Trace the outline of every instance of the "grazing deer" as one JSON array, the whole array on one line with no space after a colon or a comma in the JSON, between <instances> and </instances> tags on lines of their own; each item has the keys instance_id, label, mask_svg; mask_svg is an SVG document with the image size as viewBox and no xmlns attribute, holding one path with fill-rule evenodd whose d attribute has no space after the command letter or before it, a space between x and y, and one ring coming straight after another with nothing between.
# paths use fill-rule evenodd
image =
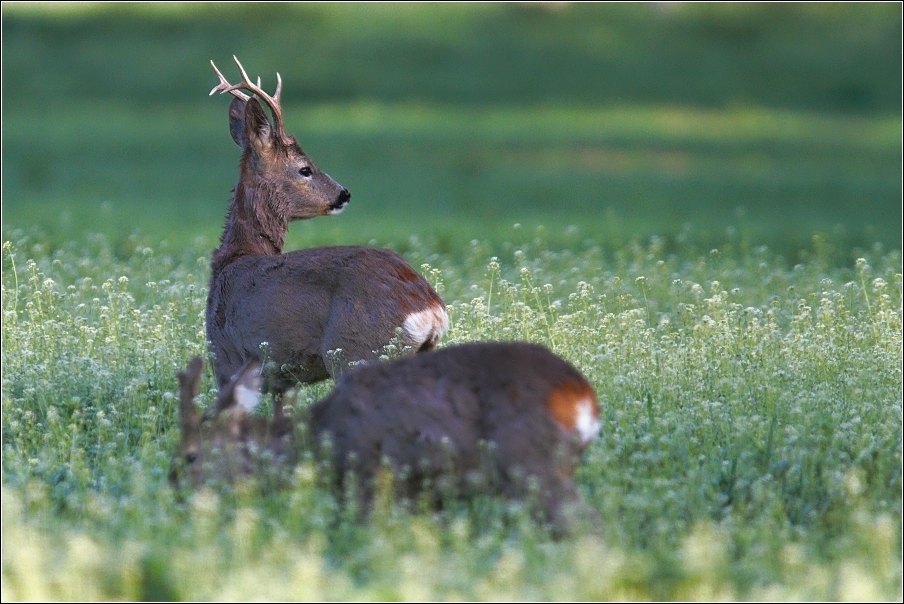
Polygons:
<instances>
[{"instance_id":1,"label":"grazing deer","mask_svg":"<svg viewBox=\"0 0 904 604\"><path fill-rule=\"evenodd\" d=\"M467 343L389 362L361 367L339 380L333 393L310 408L309 429L322 456L327 451L340 487L345 476L354 471L360 504L367 511L374 496L375 479L382 465L387 462L395 477L395 493L404 498L416 498L426 493L437 505L448 495L469 497L484 492L496 492L513 499L527 499L533 487L543 515L556 531L567 531L574 512L585 515L589 512L573 480L574 469L583 451L601 428L595 390L577 369L539 344L511 343Z\"/></svg>"},{"instance_id":2,"label":"grazing deer","mask_svg":"<svg viewBox=\"0 0 904 604\"><path fill-rule=\"evenodd\" d=\"M290 221L340 213L351 199L348 191L315 165L293 137L285 132L280 101L282 83L278 73L276 92L272 97L251 81L239 61L234 57L243 81L231 85L211 61L221 82L210 92L231 93L234 97L229 108L230 134L242 150L239 177L218 248L213 253L205 322L218 384L223 387L249 358L262 356L262 344L275 369L266 384L277 395L300 382L307 383L338 376L352 361L374 360L399 332L405 345L418 352L433 349L449 325L444 302L422 276L393 251L356 246L319 247L283 253L283 248ZM271 124L258 99L268 106L274 119Z\"/></svg>"},{"instance_id":3,"label":"grazing deer","mask_svg":"<svg viewBox=\"0 0 904 604\"><path fill-rule=\"evenodd\" d=\"M405 500L424 495L438 507L446 497L469 497L486 492L520 500L536 496L540 514L558 535L572 531L576 520L598 520L594 511L584 502L573 479L574 467L601 426L595 390L575 368L541 345L522 343L472 343L356 368L339 379L334 392L308 409L307 426L318 459L329 463L338 493L346 493L346 477L355 475L358 503L365 514L372 506L377 478L385 464L392 471L394 492ZM206 439L231 438L240 446L219 446L219 453L203 462L222 476L234 468L255 471L246 461L248 444L248 428L207 432ZM279 437L287 428L265 428L256 451L283 444ZM213 447L186 446L185 429L196 432L191 421L182 420L182 456ZM253 395L243 402L222 400L220 407L233 413L257 402ZM237 398L255 390L252 384L247 391L226 389L220 396ZM241 371L233 383L249 383ZM273 458L286 458L281 449L272 451ZM258 371L252 363L246 371Z\"/></svg>"}]
</instances>

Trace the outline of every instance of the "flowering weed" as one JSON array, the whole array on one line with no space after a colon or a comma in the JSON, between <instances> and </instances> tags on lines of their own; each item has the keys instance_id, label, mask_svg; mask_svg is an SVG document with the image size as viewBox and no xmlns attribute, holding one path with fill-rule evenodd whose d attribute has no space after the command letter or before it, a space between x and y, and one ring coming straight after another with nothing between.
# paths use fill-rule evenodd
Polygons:
<instances>
[{"instance_id":1,"label":"flowering weed","mask_svg":"<svg viewBox=\"0 0 904 604\"><path fill-rule=\"evenodd\" d=\"M443 345L478 340L528 340L544 343L580 368L597 388L603 411L602 435L591 447L578 474L579 485L605 522L605 534L553 541L530 521L522 506L489 499L455 503L440 515L384 504L364 526L349 519L318 481L316 463L304 458L286 491L274 493L239 487L227 494L203 490L179 503L165 480L177 433L176 373L193 354L205 354L203 318L206 292L207 251L136 248L126 255L114 253L103 238L49 252L19 232L2 246L3 599L457 599L821 599L890 600L901 594L902 271L900 254L875 252L845 269L828 268L817 259L790 268L763 247L746 253L668 254L658 239L608 255L589 244L573 250L548 250L541 236L494 250L478 240L454 262L414 239L407 254L447 300L452 323ZM330 390L327 383L298 388L295 413ZM213 378L205 375L200 403L213 401Z\"/></svg>"}]
</instances>

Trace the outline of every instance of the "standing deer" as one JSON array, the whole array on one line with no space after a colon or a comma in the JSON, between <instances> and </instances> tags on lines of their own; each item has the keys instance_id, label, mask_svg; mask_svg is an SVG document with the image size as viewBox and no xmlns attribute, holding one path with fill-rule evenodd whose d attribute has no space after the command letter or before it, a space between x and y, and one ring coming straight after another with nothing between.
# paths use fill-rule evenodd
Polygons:
<instances>
[{"instance_id":1,"label":"standing deer","mask_svg":"<svg viewBox=\"0 0 904 604\"><path fill-rule=\"evenodd\" d=\"M445 497L471 497L485 492L520 500L535 495L541 517L559 534L571 532L577 520L599 520L582 498L572 476L583 451L601 428L595 390L577 369L539 344L515 343L468 343L391 361L358 367L338 379L334 392L308 409L307 428L317 458L329 464L337 493L346 493L346 477L355 475L358 503L365 514L372 505L378 475L387 464L392 473L395 494L406 500L425 496L439 507ZM261 472L248 463L249 451L272 451L271 458L285 459L280 435L287 433L282 415L257 432L247 427L230 429L231 422L264 421L259 417L247 418L244 410L256 405L254 378L261 365L251 362L231 383L251 386L221 390L219 408L231 419L212 424L226 427L206 432L206 442L233 441L238 446L187 446L196 430L191 420L180 420L182 431L181 455L203 450L207 456L186 458L196 477L228 475L233 468L243 468L246 475Z\"/></svg>"},{"instance_id":2,"label":"standing deer","mask_svg":"<svg viewBox=\"0 0 904 604\"><path fill-rule=\"evenodd\" d=\"M218 249L213 252L206 316L206 329L219 386L223 386L249 358L261 356L262 344L276 369L266 383L277 396L298 383L308 383L338 376L350 362L375 359L400 331L403 344L418 352L433 349L449 325L444 303L426 280L393 251L356 246L319 247L283 253L283 248L290 221L340 213L351 199L348 191L315 165L293 137L285 132L280 101L282 83L278 73L276 92L272 97L251 81L238 59L234 57L243 81L232 86L210 61L221 82L210 92L229 93L234 96L229 108L230 134L242 150L240 172ZM258 99L268 106L274 119L271 124Z\"/></svg>"}]
</instances>

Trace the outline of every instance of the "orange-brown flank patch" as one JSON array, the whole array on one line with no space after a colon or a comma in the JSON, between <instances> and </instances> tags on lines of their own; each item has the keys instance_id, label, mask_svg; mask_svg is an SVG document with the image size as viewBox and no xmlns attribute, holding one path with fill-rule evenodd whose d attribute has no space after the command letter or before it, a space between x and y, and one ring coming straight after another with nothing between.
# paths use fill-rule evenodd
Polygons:
<instances>
[{"instance_id":1,"label":"orange-brown flank patch","mask_svg":"<svg viewBox=\"0 0 904 604\"><path fill-rule=\"evenodd\" d=\"M580 403L588 401L592 402L592 418L597 419L599 415L597 400L593 388L585 382L577 380L571 377L566 377L564 381L551 391L546 404L555 421L569 431L574 431L577 427L580 408Z\"/></svg>"}]
</instances>

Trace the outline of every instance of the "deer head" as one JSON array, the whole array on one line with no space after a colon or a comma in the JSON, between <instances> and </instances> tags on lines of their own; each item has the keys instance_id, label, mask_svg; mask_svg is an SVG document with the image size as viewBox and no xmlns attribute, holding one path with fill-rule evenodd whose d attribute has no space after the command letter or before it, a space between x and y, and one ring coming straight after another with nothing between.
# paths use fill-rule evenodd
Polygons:
<instances>
[{"instance_id":1,"label":"deer head","mask_svg":"<svg viewBox=\"0 0 904 604\"><path fill-rule=\"evenodd\" d=\"M294 426L282 413L281 407L275 407L273 420L249 414L260 402L263 383L261 363L256 360L249 361L219 392L216 401L205 414L200 415L194 400L198 394L203 364L201 357L193 357L184 371L178 373L180 392L179 425L180 441L170 468L169 480L178 491L184 484L195 487L205 484L231 484L244 476L275 476L292 463L294 452L293 438Z\"/></svg>"},{"instance_id":2,"label":"deer head","mask_svg":"<svg viewBox=\"0 0 904 604\"><path fill-rule=\"evenodd\" d=\"M233 57L243 79L239 84L230 84L212 61L210 62L221 82L209 93L230 93L235 97L229 107L230 131L232 138L243 151L239 187L247 190L246 194L252 197L246 209L264 221L275 218L279 223L287 225L289 221L340 213L351 198L349 192L319 168L303 150L294 137L286 132L280 102L282 83L279 74L275 95L269 96L260 86L260 79L256 85L250 79L238 59ZM273 116L272 124L258 99L268 106ZM267 202L264 208L258 197L264 197ZM250 91L251 96L240 91Z\"/></svg>"}]
</instances>

